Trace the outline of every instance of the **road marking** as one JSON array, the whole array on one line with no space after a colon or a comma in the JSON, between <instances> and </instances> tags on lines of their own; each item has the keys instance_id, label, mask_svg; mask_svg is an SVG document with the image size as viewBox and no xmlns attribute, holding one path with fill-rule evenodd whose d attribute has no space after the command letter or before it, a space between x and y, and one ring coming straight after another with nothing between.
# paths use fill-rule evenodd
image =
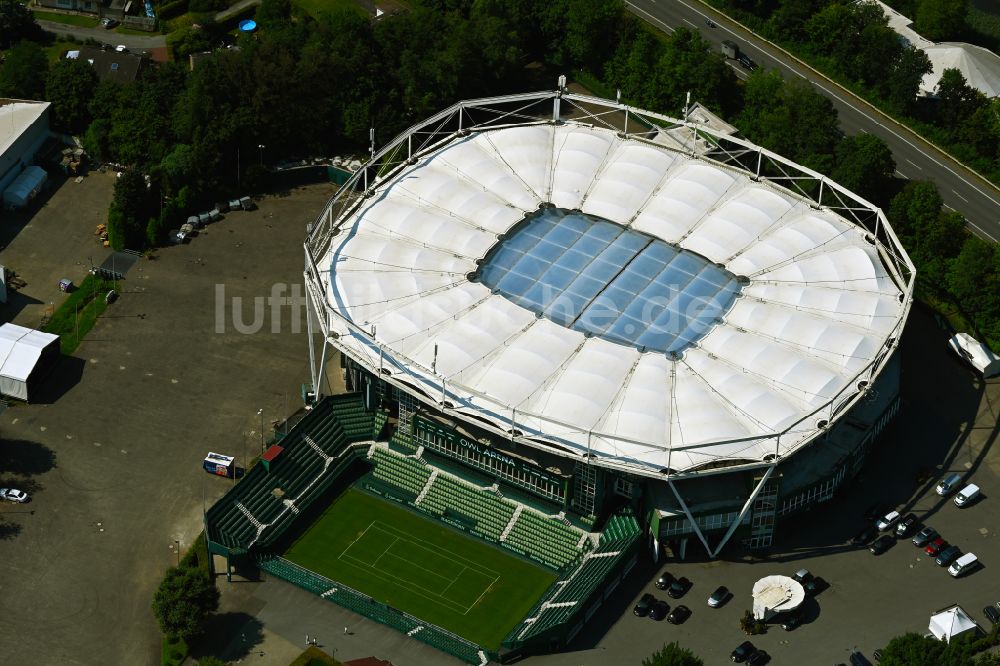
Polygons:
<instances>
[{"instance_id":1,"label":"road marking","mask_svg":"<svg viewBox=\"0 0 1000 666\"><path fill-rule=\"evenodd\" d=\"M911 179L903 173L897 169L894 173L897 174L903 178L909 180L913 180Z\"/></svg>"},{"instance_id":2,"label":"road marking","mask_svg":"<svg viewBox=\"0 0 1000 666\"><path fill-rule=\"evenodd\" d=\"M689 20L685 18L682 18L683 21L696 28L697 30L698 26L696 24Z\"/></svg>"},{"instance_id":3,"label":"road marking","mask_svg":"<svg viewBox=\"0 0 1000 666\"><path fill-rule=\"evenodd\" d=\"M923 170L923 168L914 162L908 159L905 159L905 161L909 163L915 167L920 170Z\"/></svg>"},{"instance_id":4,"label":"road marking","mask_svg":"<svg viewBox=\"0 0 1000 666\"><path fill-rule=\"evenodd\" d=\"M670 34L674 33L674 29L645 10L633 4L626 2L626 6L631 7L635 11L639 12L645 16L650 20L658 24Z\"/></svg>"},{"instance_id":5,"label":"road marking","mask_svg":"<svg viewBox=\"0 0 1000 666\"><path fill-rule=\"evenodd\" d=\"M953 189L952 188L952 192L961 199L967 203L970 201L963 196Z\"/></svg>"},{"instance_id":6,"label":"road marking","mask_svg":"<svg viewBox=\"0 0 1000 666\"><path fill-rule=\"evenodd\" d=\"M905 143L913 148L922 155L964 182L990 201L1000 207L1000 202L958 173L948 165L944 164L915 144L907 139L891 128L881 123L860 106L853 103L826 88L826 87L817 82L813 83L839 101L855 110L877 126L881 127L889 132ZM779 63L795 72L800 65L798 58L791 61L793 67L779 59ZM678 1L692 11L707 19L710 18L695 7L681 0ZM739 38L742 37L722 24L718 24L721 29L733 36ZM648 16L652 16L646 12L632 5L636 10L641 11ZM763 39L751 31L747 30L756 38ZM663 24L663 22L653 17L658 23ZM886 117L892 122L897 122L887 116ZM972 225L981 231L983 230L976 225ZM864 103L859 100L859 105ZM768 53L768 57L773 57Z\"/></svg>"}]
</instances>

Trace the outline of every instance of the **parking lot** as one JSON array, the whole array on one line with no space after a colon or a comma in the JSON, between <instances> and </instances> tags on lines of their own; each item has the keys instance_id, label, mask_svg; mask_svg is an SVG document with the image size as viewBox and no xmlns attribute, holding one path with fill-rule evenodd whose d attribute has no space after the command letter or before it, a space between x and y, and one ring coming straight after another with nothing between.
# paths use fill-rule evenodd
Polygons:
<instances>
[{"instance_id":1,"label":"parking lot","mask_svg":"<svg viewBox=\"0 0 1000 666\"><path fill-rule=\"evenodd\" d=\"M159 662L159 636L149 604L164 569L176 561L175 548L185 549L201 529L203 507L221 495L231 482L205 474L200 463L209 449L243 458L260 450L260 408L265 426L300 407L300 386L309 376L304 316L294 333L288 285L301 283L304 230L333 190L325 184L260 199L258 211L231 213L187 244L163 249L151 260L140 260L121 284L122 297L107 310L73 357L63 357L33 405L13 405L0 415L0 481L30 491L31 503L0 505L0 582L5 608L13 609L0 624L0 649L7 663L148 664ZM100 246L93 239L94 226L105 218L114 176L94 173L79 183L66 181L7 237L1 261L26 278L21 302L0 310L2 318L35 327L46 300L58 298L57 279L68 276L78 282L89 267L87 256Z\"/></svg>"},{"instance_id":2,"label":"parking lot","mask_svg":"<svg viewBox=\"0 0 1000 666\"><path fill-rule=\"evenodd\" d=\"M771 573L789 575L805 567L830 585L804 604L804 625L788 633L773 624L764 635L749 638L771 655L773 664L845 664L853 648L869 657L894 636L907 632L927 633L931 613L959 602L984 629L990 630L982 607L1000 600L1000 591L994 583L1000 563L996 518L1000 496L1000 454L995 446L1000 415L1000 380L985 382L946 351L946 335L926 312L916 308L904 337L904 409L872 454L860 477L827 503L777 527L777 548L759 559L744 559L738 552L718 561L663 562L636 572L632 586L615 594L568 652L532 659L541 664L597 664L625 654L637 661L674 639L713 665L729 661L729 653L747 637L738 628L739 617L752 606L751 589L755 581ZM914 513L964 552L975 552L984 566L956 580L906 537L880 556L873 556L866 547L848 544L865 524L864 511L878 501ZM632 616L631 606L647 591L672 605L686 604L694 614L680 626ZM962 510L935 493L934 486L950 470L959 471L982 488L982 498ZM693 585L683 598L676 601L654 587L653 581L663 571L689 578ZM720 585L725 585L735 594L723 608L709 609L706 598ZM918 485L915 478L922 467L933 473L930 479Z\"/></svg>"}]
</instances>

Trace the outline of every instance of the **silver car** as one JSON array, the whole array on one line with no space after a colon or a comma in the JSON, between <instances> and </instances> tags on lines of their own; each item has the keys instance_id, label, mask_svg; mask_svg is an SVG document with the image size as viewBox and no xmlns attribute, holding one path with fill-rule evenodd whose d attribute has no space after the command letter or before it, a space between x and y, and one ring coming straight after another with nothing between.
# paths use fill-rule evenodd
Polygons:
<instances>
[{"instance_id":1,"label":"silver car","mask_svg":"<svg viewBox=\"0 0 1000 666\"><path fill-rule=\"evenodd\" d=\"M0 488L0 499L18 503L24 503L29 500L29 496L26 492L12 488Z\"/></svg>"}]
</instances>

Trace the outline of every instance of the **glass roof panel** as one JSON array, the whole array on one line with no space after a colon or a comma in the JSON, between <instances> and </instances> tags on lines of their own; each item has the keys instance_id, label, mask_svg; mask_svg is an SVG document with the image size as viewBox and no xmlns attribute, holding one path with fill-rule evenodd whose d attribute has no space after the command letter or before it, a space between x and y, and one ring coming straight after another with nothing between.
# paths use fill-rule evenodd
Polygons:
<instances>
[{"instance_id":1,"label":"glass roof panel","mask_svg":"<svg viewBox=\"0 0 1000 666\"><path fill-rule=\"evenodd\" d=\"M603 219L577 212L547 207L530 216L487 254L478 272L478 281L510 300L561 325L621 344L663 352L679 352L704 336L729 309L742 290L737 276L696 254Z\"/></svg>"}]
</instances>

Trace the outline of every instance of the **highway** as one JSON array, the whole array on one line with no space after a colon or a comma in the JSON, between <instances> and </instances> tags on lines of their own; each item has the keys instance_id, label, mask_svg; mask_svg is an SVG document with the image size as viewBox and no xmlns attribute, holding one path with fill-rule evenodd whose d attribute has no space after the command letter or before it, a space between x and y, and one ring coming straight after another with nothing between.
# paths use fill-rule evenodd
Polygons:
<instances>
[{"instance_id":1,"label":"highway","mask_svg":"<svg viewBox=\"0 0 1000 666\"><path fill-rule=\"evenodd\" d=\"M778 69L787 80L797 76L807 80L820 92L830 98L839 115L840 126L847 135L868 132L884 140L891 150L896 163L897 175L916 180L929 180L936 184L946 206L962 213L975 234L994 241L1000 241L1000 191L959 163L931 146L915 133L881 113L862 100L778 49L757 38L744 27L701 3L687 0L629 0L626 4L630 11L655 27L668 33L679 27L698 30L705 39L717 48L725 38L732 40L759 65L768 69ZM746 79L746 72L730 61L738 76Z\"/></svg>"}]
</instances>

